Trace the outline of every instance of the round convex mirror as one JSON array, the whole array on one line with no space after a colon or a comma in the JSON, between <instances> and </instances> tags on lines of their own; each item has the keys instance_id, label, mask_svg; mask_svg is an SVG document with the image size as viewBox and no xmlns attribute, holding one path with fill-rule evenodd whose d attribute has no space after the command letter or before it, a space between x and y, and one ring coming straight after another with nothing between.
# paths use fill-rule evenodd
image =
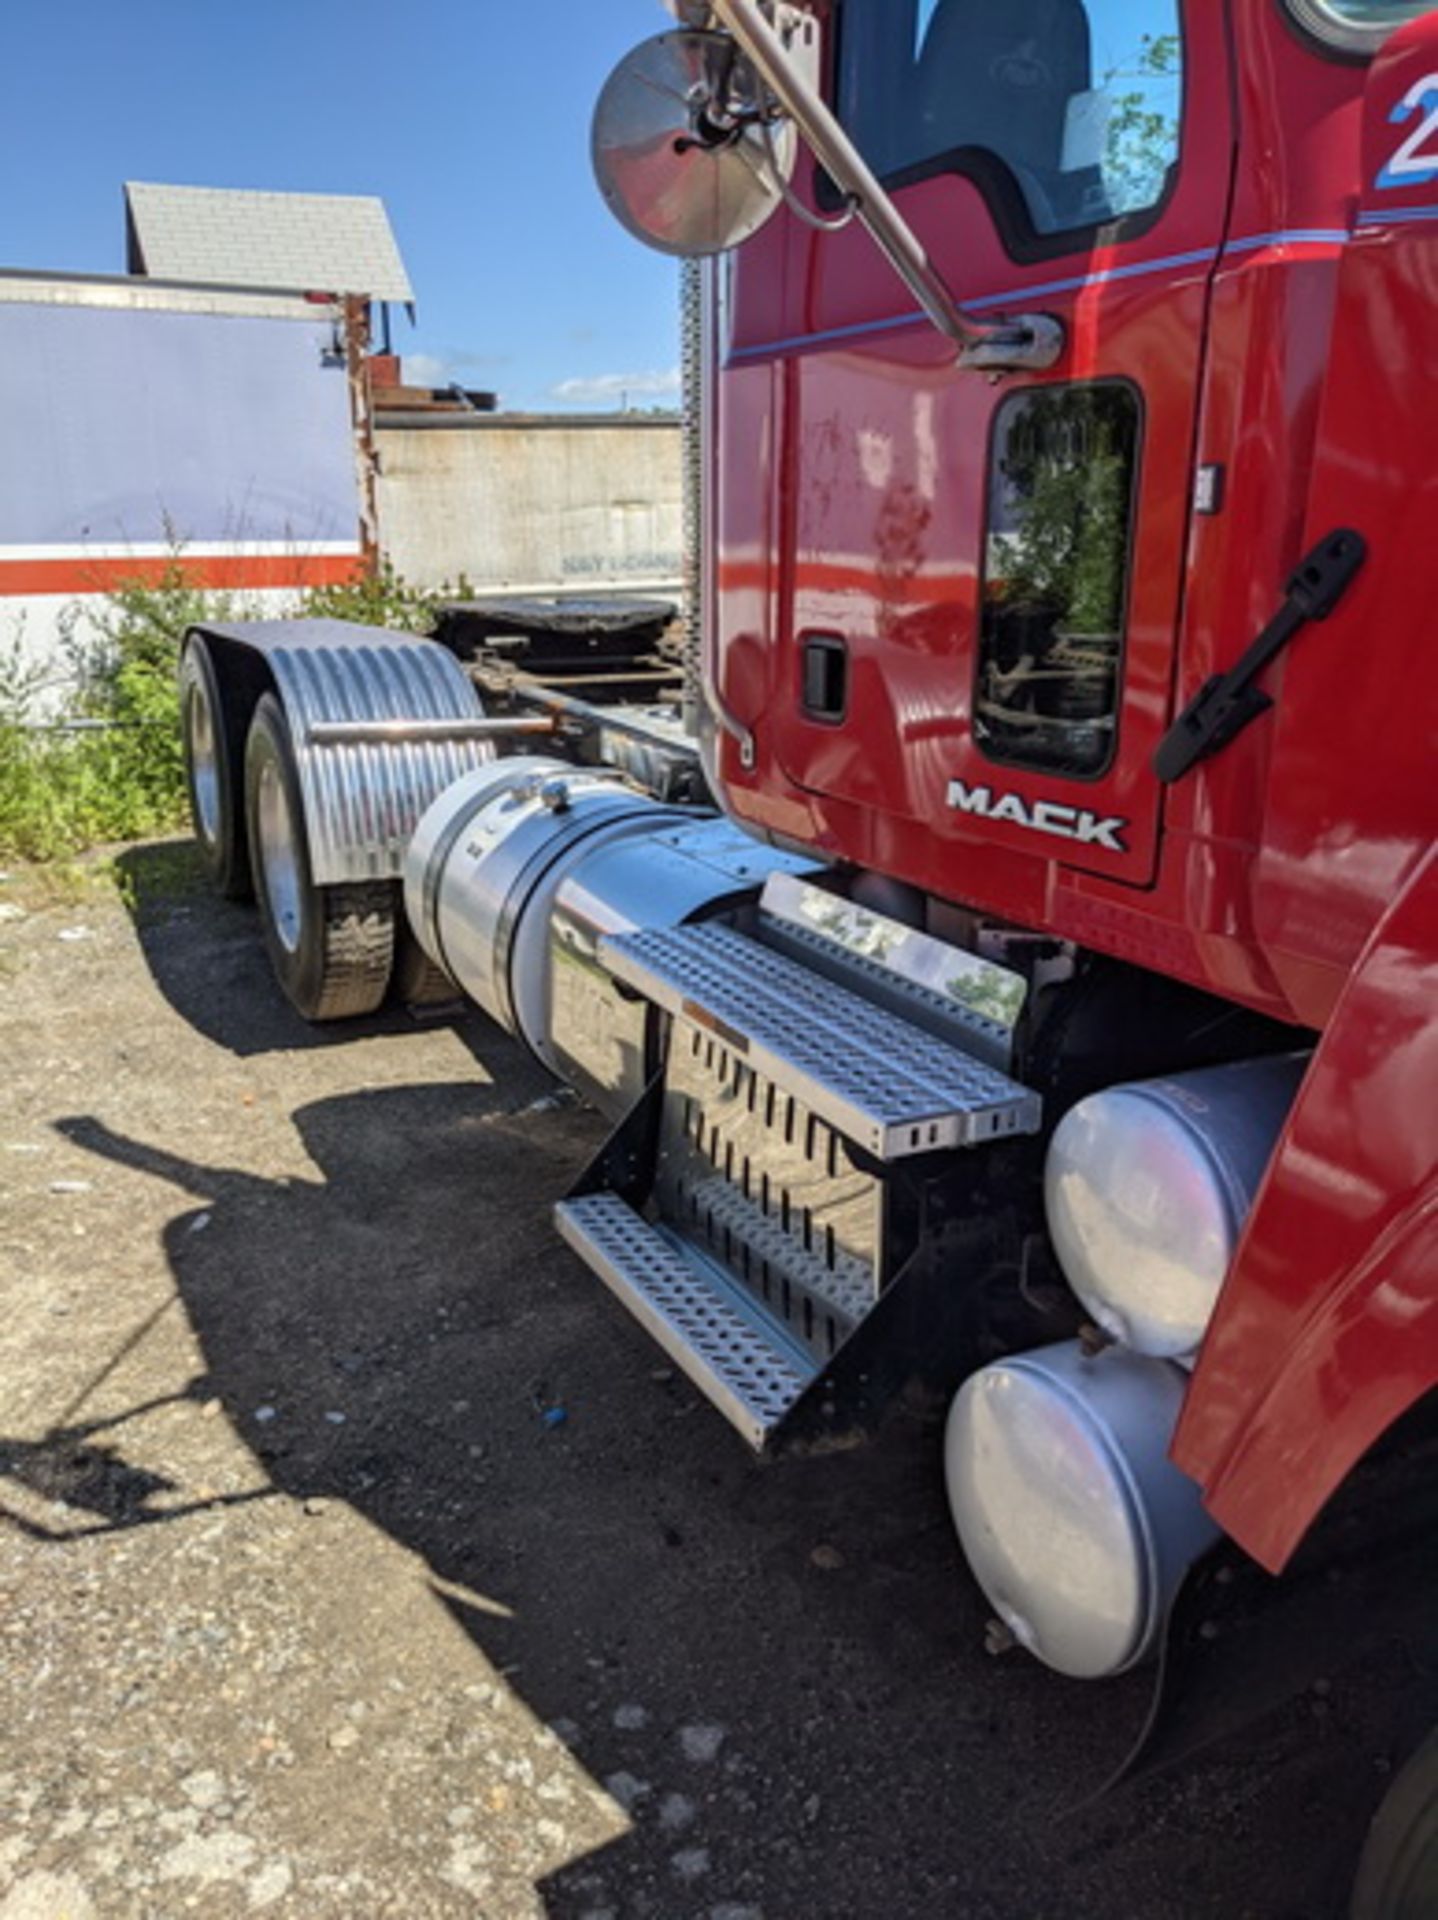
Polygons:
<instances>
[{"instance_id":1,"label":"round convex mirror","mask_svg":"<svg viewBox=\"0 0 1438 1920\"><path fill-rule=\"evenodd\" d=\"M731 37L711 31L673 30L644 42L619 63L600 94L592 127L592 159L599 187L615 216L636 237L662 252L688 257L718 254L752 236L776 210L795 163L793 126L783 118L761 124L758 84Z\"/></svg>"}]
</instances>

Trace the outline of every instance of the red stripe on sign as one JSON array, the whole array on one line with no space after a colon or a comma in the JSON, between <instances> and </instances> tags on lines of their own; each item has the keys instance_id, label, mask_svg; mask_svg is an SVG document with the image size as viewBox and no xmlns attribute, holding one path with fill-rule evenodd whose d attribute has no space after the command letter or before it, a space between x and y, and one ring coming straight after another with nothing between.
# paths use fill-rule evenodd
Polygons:
<instances>
[{"instance_id":1,"label":"red stripe on sign","mask_svg":"<svg viewBox=\"0 0 1438 1920\"><path fill-rule=\"evenodd\" d=\"M187 555L178 561L166 556L0 560L0 596L106 593L127 585L156 586L176 577L186 585L202 589L293 588L344 584L363 574L362 555L357 553L333 555Z\"/></svg>"}]
</instances>

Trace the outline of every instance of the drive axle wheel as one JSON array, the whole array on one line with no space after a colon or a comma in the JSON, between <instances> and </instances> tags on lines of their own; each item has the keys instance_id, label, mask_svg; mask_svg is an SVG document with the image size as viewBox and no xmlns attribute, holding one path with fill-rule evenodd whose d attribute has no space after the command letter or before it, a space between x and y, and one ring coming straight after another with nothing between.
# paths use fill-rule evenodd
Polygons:
<instances>
[{"instance_id":1,"label":"drive axle wheel","mask_svg":"<svg viewBox=\"0 0 1438 1920\"><path fill-rule=\"evenodd\" d=\"M252 880L241 801L242 732L232 724L221 696L219 680L209 646L197 636L186 645L180 666L179 693L187 785L194 831L204 866L213 885L226 898L247 899L252 893Z\"/></svg>"},{"instance_id":2,"label":"drive axle wheel","mask_svg":"<svg viewBox=\"0 0 1438 1920\"><path fill-rule=\"evenodd\" d=\"M312 878L298 771L283 708L273 694L265 694L257 704L245 755L246 813L264 941L277 978L294 1007L308 1020L323 1021L370 1013L379 1007L388 987L394 955L396 889L391 882L357 882L318 887Z\"/></svg>"}]
</instances>

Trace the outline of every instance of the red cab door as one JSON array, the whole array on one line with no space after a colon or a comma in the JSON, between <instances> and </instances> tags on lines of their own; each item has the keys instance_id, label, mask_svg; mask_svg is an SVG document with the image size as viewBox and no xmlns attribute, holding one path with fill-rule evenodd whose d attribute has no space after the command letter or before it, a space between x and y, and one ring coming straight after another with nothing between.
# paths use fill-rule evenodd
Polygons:
<instances>
[{"instance_id":1,"label":"red cab door","mask_svg":"<svg viewBox=\"0 0 1438 1920\"><path fill-rule=\"evenodd\" d=\"M721 564L725 525L767 554L758 594L752 568L720 566L720 666L767 654L757 780L804 808L834 849L937 890L968 893L988 854L1027 853L1142 885L1154 874L1160 803L1149 762L1170 715L1188 521L1195 490L1194 433L1211 280L1223 245L1233 146L1224 7L1153 0L842 0L826 17L826 52L837 109L973 318L1040 310L1062 320L1067 348L1052 370L992 377L961 369L857 225L826 233L788 219L782 264L768 238L735 272L734 327L721 386L720 436L762 452L761 486L726 460L720 508ZM798 187L824 213L824 182L801 174Z\"/></svg>"}]
</instances>

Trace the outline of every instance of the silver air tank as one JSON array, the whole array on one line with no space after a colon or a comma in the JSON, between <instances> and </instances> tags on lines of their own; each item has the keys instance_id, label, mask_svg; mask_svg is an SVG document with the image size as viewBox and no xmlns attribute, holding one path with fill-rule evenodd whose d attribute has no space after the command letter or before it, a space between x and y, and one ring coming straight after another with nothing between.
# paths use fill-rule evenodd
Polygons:
<instances>
[{"instance_id":1,"label":"silver air tank","mask_svg":"<svg viewBox=\"0 0 1438 1920\"><path fill-rule=\"evenodd\" d=\"M1191 1363L1203 1338L1266 1166L1307 1064L1307 1055L1282 1055L1106 1089L1081 1101L1064 1116L1052 1139L1045 1172L1045 1200L1054 1248L1067 1280L1096 1323L1119 1342L1141 1354Z\"/></svg>"},{"instance_id":2,"label":"silver air tank","mask_svg":"<svg viewBox=\"0 0 1438 1920\"><path fill-rule=\"evenodd\" d=\"M499 1024L524 1041L544 1064L612 1115L625 1113L643 1091L654 1065L647 1007L617 987L601 963L599 941L646 927L668 927L754 894L776 867L808 872L813 866L765 848L727 821L664 805L607 772L540 757L515 757L477 769L447 789L424 814L407 849L404 880L407 917L424 952Z\"/></svg>"},{"instance_id":3,"label":"silver air tank","mask_svg":"<svg viewBox=\"0 0 1438 1920\"><path fill-rule=\"evenodd\" d=\"M1166 1457L1187 1381L1180 1368L1112 1348L1090 1357L1073 1341L995 1362L969 1378L952 1403L945 1440L946 1481L953 1518L969 1565L992 1606L1018 1642L1049 1667L1076 1678L1100 1678L1124 1672L1154 1651L1170 1604L1188 1568L1220 1535L1203 1509L1197 1488Z\"/></svg>"}]
</instances>

